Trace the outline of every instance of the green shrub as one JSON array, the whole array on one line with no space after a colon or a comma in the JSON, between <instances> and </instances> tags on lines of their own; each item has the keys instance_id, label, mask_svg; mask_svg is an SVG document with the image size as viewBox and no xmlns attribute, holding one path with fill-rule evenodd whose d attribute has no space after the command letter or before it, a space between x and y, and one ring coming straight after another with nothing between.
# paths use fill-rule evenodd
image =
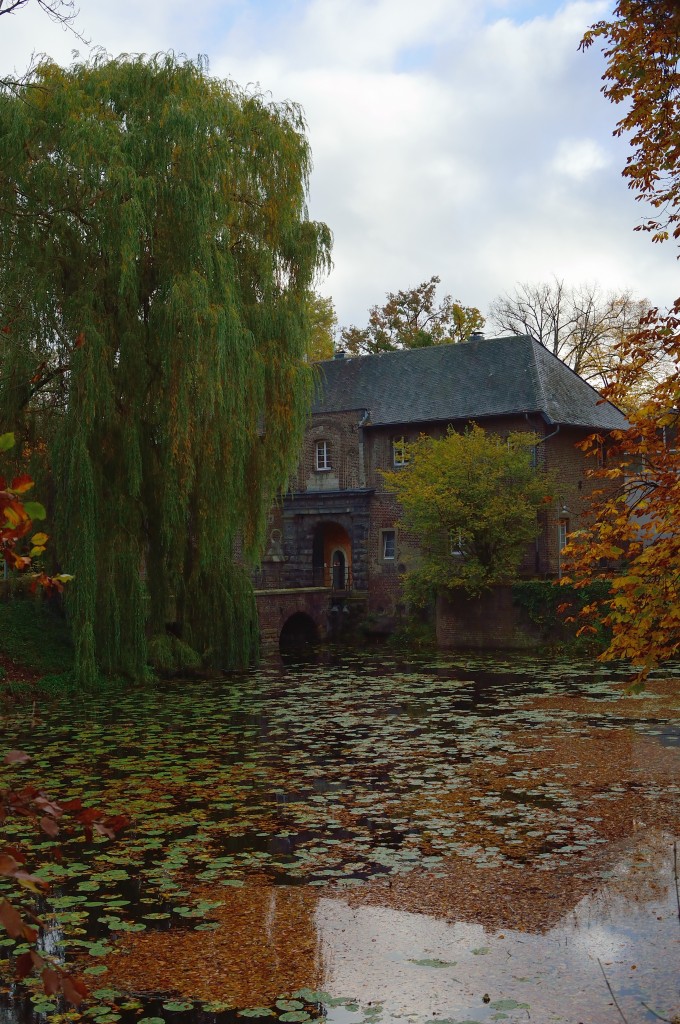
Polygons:
<instances>
[{"instance_id":1,"label":"green shrub","mask_svg":"<svg viewBox=\"0 0 680 1024\"><path fill-rule=\"evenodd\" d=\"M585 605L606 599L610 592L610 586L607 580L596 580L581 588L577 588L572 585L561 585L555 581L547 580L525 580L515 582L512 587L513 602L524 610L531 622L540 628L545 639L556 639L577 640L576 633L580 625L578 621L572 623L565 621L572 617L577 618L579 612ZM589 623L596 628L596 634L590 634L589 642L603 645L608 641L609 631L602 623L591 618ZM562 606L567 606L562 610L558 610Z\"/></svg>"}]
</instances>

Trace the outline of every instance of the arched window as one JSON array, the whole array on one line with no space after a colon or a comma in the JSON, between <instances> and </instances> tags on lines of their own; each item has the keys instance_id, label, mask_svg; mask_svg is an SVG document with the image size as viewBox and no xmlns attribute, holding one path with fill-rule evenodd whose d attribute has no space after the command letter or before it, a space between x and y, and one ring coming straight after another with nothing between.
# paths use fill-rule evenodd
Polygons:
<instances>
[{"instance_id":1,"label":"arched window","mask_svg":"<svg viewBox=\"0 0 680 1024\"><path fill-rule=\"evenodd\" d=\"M315 466L317 471L326 471L331 469L330 454L330 447L328 441L324 439L321 439L316 442Z\"/></svg>"}]
</instances>

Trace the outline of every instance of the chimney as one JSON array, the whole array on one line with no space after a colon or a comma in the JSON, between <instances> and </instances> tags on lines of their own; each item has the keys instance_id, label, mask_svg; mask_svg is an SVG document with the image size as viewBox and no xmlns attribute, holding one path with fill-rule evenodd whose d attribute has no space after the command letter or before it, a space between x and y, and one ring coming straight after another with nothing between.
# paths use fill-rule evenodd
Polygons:
<instances>
[{"instance_id":1,"label":"chimney","mask_svg":"<svg viewBox=\"0 0 680 1024\"><path fill-rule=\"evenodd\" d=\"M344 359L345 357L345 350L341 348L339 348L335 350L333 358L336 359Z\"/></svg>"}]
</instances>

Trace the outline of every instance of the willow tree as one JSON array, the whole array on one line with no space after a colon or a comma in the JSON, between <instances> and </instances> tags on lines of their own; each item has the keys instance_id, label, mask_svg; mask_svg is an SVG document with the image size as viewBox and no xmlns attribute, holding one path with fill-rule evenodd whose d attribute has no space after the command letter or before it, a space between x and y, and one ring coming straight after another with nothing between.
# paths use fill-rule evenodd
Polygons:
<instances>
[{"instance_id":1,"label":"willow tree","mask_svg":"<svg viewBox=\"0 0 680 1024\"><path fill-rule=\"evenodd\" d=\"M178 621L183 638L217 666L244 664L256 643L254 601L244 568L260 549L268 505L294 463L310 396L308 297L316 272L329 261L329 229L307 219L306 202L310 154L301 110L293 103L276 104L209 76L203 64L160 54L152 58L99 58L67 69L43 62L19 91L0 93L0 426L22 430L26 448L47 450L53 483L54 531L61 561L76 578L69 599L76 646L76 674L83 682L98 671L138 678L145 671L147 635L163 631L169 614Z\"/></svg>"}]
</instances>

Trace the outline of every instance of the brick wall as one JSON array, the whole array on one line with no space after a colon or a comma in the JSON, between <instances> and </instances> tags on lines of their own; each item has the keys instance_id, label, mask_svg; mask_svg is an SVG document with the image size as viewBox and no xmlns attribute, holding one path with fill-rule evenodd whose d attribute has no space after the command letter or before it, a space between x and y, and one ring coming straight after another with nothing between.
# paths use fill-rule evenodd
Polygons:
<instances>
[{"instance_id":1,"label":"brick wall","mask_svg":"<svg viewBox=\"0 0 680 1024\"><path fill-rule=\"evenodd\" d=\"M530 649L538 647L544 641L538 629L529 619L525 612L513 603L511 586L498 586L472 600L462 592L452 597L439 596L436 605L436 631L438 647L446 648L493 649Z\"/></svg>"},{"instance_id":2,"label":"brick wall","mask_svg":"<svg viewBox=\"0 0 680 1024\"><path fill-rule=\"evenodd\" d=\"M359 424L362 411L348 411L314 417L306 433L297 473L290 487L295 491L321 491L354 489L365 485L361 483L359 455ZM325 440L328 445L331 466L330 470L316 470L317 443Z\"/></svg>"}]
</instances>

